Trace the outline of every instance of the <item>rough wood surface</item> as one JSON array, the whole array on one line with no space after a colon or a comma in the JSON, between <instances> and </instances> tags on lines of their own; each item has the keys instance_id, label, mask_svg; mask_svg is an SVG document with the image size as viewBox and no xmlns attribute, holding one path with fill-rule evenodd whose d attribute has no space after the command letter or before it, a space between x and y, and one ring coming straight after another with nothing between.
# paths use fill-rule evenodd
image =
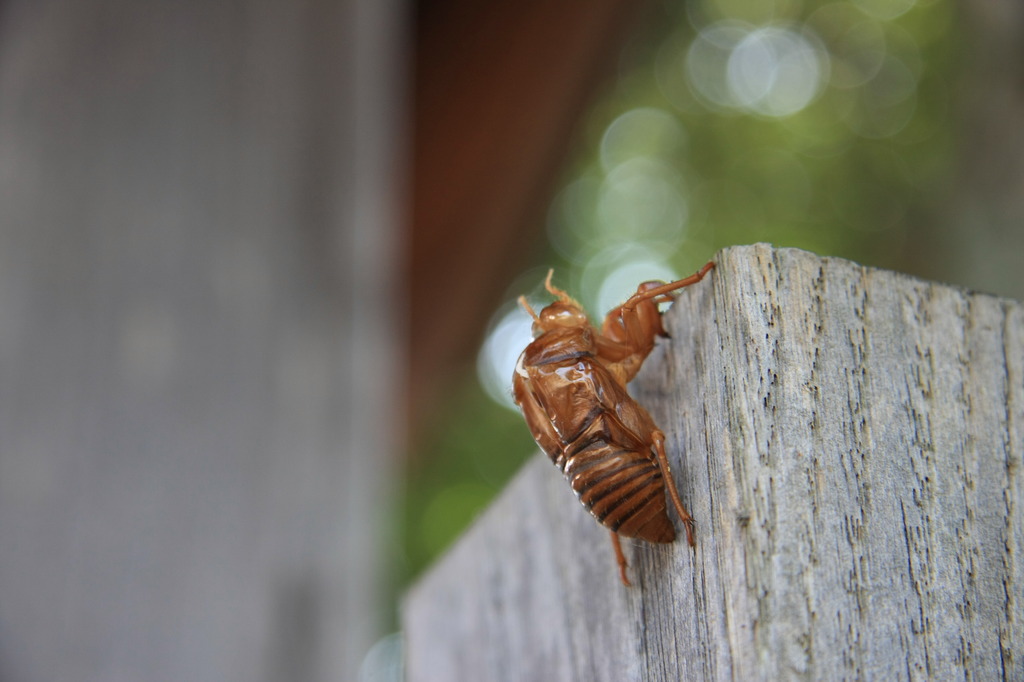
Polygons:
<instances>
[{"instance_id":1,"label":"rough wood surface","mask_svg":"<svg viewBox=\"0 0 1024 682\"><path fill-rule=\"evenodd\" d=\"M757 245L725 249L710 280L684 290L666 317L672 338L660 344L632 388L667 433L675 478L697 525L697 547L630 544L632 588L620 585L607 533L580 506L554 466L540 456L530 462L491 508L408 595L404 611L410 681L461 679L516 680L839 679L1024 679L1024 530L1021 455L1024 448L1024 305L800 251Z\"/></svg>"}]
</instances>

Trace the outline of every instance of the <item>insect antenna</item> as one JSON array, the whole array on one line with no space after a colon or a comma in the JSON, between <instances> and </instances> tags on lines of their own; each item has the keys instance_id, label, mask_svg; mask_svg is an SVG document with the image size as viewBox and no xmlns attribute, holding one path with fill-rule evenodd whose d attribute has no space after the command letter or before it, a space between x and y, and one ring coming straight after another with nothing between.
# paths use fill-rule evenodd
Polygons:
<instances>
[{"instance_id":1,"label":"insect antenna","mask_svg":"<svg viewBox=\"0 0 1024 682\"><path fill-rule=\"evenodd\" d=\"M520 295L517 300L518 304L532 317L535 322L539 323L539 318L537 314L528 302L525 296Z\"/></svg>"},{"instance_id":2,"label":"insect antenna","mask_svg":"<svg viewBox=\"0 0 1024 682\"><path fill-rule=\"evenodd\" d=\"M559 299L561 302L573 305L578 308L582 309L582 306L566 292L556 287L552 284L553 268L548 270L549 271L545 280L545 287L548 292Z\"/></svg>"}]
</instances>

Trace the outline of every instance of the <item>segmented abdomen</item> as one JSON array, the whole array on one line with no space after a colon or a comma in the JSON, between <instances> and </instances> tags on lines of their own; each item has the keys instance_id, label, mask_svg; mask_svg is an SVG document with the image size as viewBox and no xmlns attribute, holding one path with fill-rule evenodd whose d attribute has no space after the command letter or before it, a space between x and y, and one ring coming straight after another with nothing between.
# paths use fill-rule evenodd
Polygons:
<instances>
[{"instance_id":1,"label":"segmented abdomen","mask_svg":"<svg viewBox=\"0 0 1024 682\"><path fill-rule=\"evenodd\" d=\"M570 447L564 462L563 471L583 505L606 527L625 537L634 537L657 543L669 543L675 540L675 531L667 515L664 483L661 471L646 453L616 445L597 438L578 449Z\"/></svg>"}]
</instances>

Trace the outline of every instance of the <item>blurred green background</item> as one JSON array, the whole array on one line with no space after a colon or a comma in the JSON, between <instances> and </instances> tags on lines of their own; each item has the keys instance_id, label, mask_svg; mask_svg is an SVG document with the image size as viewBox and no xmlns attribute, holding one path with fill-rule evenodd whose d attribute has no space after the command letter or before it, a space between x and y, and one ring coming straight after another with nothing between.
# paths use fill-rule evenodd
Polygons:
<instances>
[{"instance_id":1,"label":"blurred green background","mask_svg":"<svg viewBox=\"0 0 1024 682\"><path fill-rule=\"evenodd\" d=\"M617 79L592 109L580 131L578 149L548 213L547 244L537 246L536 265L508 284L505 302L482 337L476 375L466 375L439 422L415 445L399 532L399 579L404 585L446 549L537 448L510 398L508 387L515 358L529 340L529 320L513 303L520 293L543 305L542 279L548 267L555 267L555 283L577 297L597 320L645 279L670 279L690 274L724 246L765 241L933 277L950 190L956 179L964 39L955 4L946 0L861 0L857 2L706 0L666 3L622 55Z\"/></svg>"}]
</instances>

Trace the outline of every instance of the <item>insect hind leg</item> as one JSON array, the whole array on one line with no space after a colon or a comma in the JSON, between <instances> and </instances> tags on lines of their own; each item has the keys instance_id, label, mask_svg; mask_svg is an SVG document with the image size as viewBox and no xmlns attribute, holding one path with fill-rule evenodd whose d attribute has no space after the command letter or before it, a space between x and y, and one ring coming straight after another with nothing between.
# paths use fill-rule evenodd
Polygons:
<instances>
[{"instance_id":1,"label":"insect hind leg","mask_svg":"<svg viewBox=\"0 0 1024 682\"><path fill-rule=\"evenodd\" d=\"M693 531L693 519L683 504L671 473L665 447L665 435L659 430L655 430L651 435L659 466L671 500L686 530L687 540L690 546L695 546Z\"/></svg>"},{"instance_id":2,"label":"insect hind leg","mask_svg":"<svg viewBox=\"0 0 1024 682\"><path fill-rule=\"evenodd\" d=\"M620 578L625 586L631 586L627 574L628 563L622 549L620 537L615 531L609 531L611 536L612 543L620 573Z\"/></svg>"}]
</instances>

